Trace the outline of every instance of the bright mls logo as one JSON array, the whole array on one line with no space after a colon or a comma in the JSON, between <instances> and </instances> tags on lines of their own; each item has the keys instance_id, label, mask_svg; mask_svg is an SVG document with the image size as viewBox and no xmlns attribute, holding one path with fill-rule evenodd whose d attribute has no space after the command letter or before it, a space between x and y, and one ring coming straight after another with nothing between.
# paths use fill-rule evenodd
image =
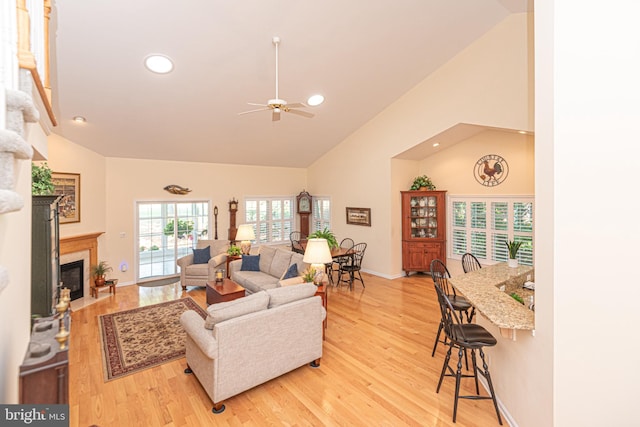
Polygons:
<instances>
[{"instance_id":1,"label":"bright mls logo","mask_svg":"<svg viewBox=\"0 0 640 427\"><path fill-rule=\"evenodd\" d=\"M508 164L505 159L498 155L491 154L482 157L477 161L474 167L474 177L480 184L489 187L496 186L503 182L507 177L509 170Z\"/></svg>"},{"instance_id":2,"label":"bright mls logo","mask_svg":"<svg viewBox=\"0 0 640 427\"><path fill-rule=\"evenodd\" d=\"M21 405L0 405L0 425L5 426L23 426L27 425L52 427L55 426L65 427L69 426L69 405L32 405L25 404Z\"/></svg>"}]
</instances>

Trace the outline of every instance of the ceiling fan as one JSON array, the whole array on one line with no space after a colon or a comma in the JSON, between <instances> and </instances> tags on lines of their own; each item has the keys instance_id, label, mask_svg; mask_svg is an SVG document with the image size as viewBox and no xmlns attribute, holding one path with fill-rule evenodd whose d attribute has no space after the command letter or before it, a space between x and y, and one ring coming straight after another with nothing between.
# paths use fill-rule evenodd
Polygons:
<instances>
[{"instance_id":1,"label":"ceiling fan","mask_svg":"<svg viewBox=\"0 0 640 427\"><path fill-rule=\"evenodd\" d=\"M268 99L267 104L251 103L247 103L250 105L264 107L257 109L237 113L241 115L255 112L272 110L272 121L279 121L281 112L291 113L310 118L314 117L314 114L297 109L300 108L307 108L308 106L301 102L289 104L284 100L279 98L278 91L278 48L280 41L280 37L273 37L272 41L275 46L275 56L276 60L275 77L275 99Z\"/></svg>"}]
</instances>

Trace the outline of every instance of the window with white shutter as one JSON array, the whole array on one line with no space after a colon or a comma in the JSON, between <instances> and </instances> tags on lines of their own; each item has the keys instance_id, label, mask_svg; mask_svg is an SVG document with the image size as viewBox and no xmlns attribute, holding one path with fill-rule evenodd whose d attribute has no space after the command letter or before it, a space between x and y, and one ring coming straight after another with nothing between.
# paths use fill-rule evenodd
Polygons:
<instances>
[{"instance_id":1,"label":"window with white shutter","mask_svg":"<svg viewBox=\"0 0 640 427\"><path fill-rule=\"evenodd\" d=\"M331 216L330 201L328 197L319 197L313 196L312 199L313 206L312 211L312 223L311 232L322 230L325 228L331 229Z\"/></svg>"},{"instance_id":2,"label":"window with white shutter","mask_svg":"<svg viewBox=\"0 0 640 427\"><path fill-rule=\"evenodd\" d=\"M293 197L281 198L271 197L269 198L247 198L245 201L245 223L253 225L256 237L255 243L272 243L288 241L290 234L293 229L293 221L294 217L293 212L294 201Z\"/></svg>"},{"instance_id":3,"label":"window with white shutter","mask_svg":"<svg viewBox=\"0 0 640 427\"><path fill-rule=\"evenodd\" d=\"M523 242L518 254L519 263L523 265L533 265L533 197L490 197L468 196L449 196L449 211L451 215L449 230L449 257L459 260L466 251L475 255L481 262L489 264L508 261L508 252L505 243L509 240L519 241Z\"/></svg>"}]
</instances>

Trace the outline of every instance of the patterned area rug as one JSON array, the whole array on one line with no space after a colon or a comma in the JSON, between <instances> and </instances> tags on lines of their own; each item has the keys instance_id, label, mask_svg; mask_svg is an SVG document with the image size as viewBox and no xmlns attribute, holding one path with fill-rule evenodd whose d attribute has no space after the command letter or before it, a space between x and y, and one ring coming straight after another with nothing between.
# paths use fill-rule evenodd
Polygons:
<instances>
[{"instance_id":1,"label":"patterned area rug","mask_svg":"<svg viewBox=\"0 0 640 427\"><path fill-rule=\"evenodd\" d=\"M204 319L207 313L190 297L177 300L99 316L99 324L101 336L105 382L185 356L185 348L186 334L180 323L180 315L187 310L196 310Z\"/></svg>"}]
</instances>

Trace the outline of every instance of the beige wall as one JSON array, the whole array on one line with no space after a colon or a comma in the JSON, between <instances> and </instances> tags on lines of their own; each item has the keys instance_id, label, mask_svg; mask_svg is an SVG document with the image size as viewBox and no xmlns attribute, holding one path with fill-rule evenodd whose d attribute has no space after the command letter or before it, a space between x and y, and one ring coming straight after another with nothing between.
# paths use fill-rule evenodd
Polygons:
<instances>
[{"instance_id":1,"label":"beige wall","mask_svg":"<svg viewBox=\"0 0 640 427\"><path fill-rule=\"evenodd\" d=\"M210 202L211 231L210 238L214 236L213 207L217 205L219 210L218 221L218 237L225 240L228 236L229 220L228 201L234 198L240 202L236 221L236 225L243 223L244 213L244 199L248 196L288 196L299 193L306 185L306 170L297 168L285 168L144 160L113 158L106 158L106 187L107 225L105 229L105 245L101 247L101 259L105 259L114 269L114 274L123 283L133 283L135 279L136 252L139 245L134 241L135 233L135 204L139 201L181 201L202 200ZM171 194L163 190L164 186L174 184L190 188L191 192L183 196ZM129 268L127 272L116 271L123 262L128 264Z\"/></svg>"},{"instance_id":2,"label":"beige wall","mask_svg":"<svg viewBox=\"0 0 640 427\"><path fill-rule=\"evenodd\" d=\"M421 160L418 174L427 174L438 189L447 190L449 195L534 195L534 137L515 133L492 130L487 130ZM508 177L500 184L493 187L488 187L481 185L476 181L474 173L474 166L479 159L488 154L495 154L504 158L509 167Z\"/></svg>"},{"instance_id":3,"label":"beige wall","mask_svg":"<svg viewBox=\"0 0 640 427\"><path fill-rule=\"evenodd\" d=\"M22 363L28 344L30 333L31 291L31 162L27 160L18 160L14 162L16 181L15 190L23 197L25 205L22 210L0 215L0 264L8 270L10 280L8 285L0 294L0 368L0 403L18 403L18 367Z\"/></svg>"},{"instance_id":4,"label":"beige wall","mask_svg":"<svg viewBox=\"0 0 640 427\"><path fill-rule=\"evenodd\" d=\"M412 176L419 171L419 166L390 160L397 155L437 135L459 123L467 123L511 129L531 130L533 101L530 97L532 88L530 55L524 47L531 44L532 30L527 14L510 16L359 129L309 168L309 190L311 194L323 194L332 196L332 225L338 237L350 237L369 244L363 265L364 269L386 277L399 277L401 265L399 256L389 256L390 251L397 254L400 250L400 222L399 191L410 187ZM372 227L346 225L344 212L347 206L372 207ZM408 170L398 165L408 165Z\"/></svg>"},{"instance_id":5,"label":"beige wall","mask_svg":"<svg viewBox=\"0 0 640 427\"><path fill-rule=\"evenodd\" d=\"M53 172L72 173L80 173L80 222L60 224L60 231L61 237L66 237L96 232L104 232L106 227L107 207L107 201L105 197L106 179L106 161L104 157L55 134L51 134L48 138L49 146L49 156L48 163ZM104 242L103 237L99 237L99 243Z\"/></svg>"}]
</instances>

